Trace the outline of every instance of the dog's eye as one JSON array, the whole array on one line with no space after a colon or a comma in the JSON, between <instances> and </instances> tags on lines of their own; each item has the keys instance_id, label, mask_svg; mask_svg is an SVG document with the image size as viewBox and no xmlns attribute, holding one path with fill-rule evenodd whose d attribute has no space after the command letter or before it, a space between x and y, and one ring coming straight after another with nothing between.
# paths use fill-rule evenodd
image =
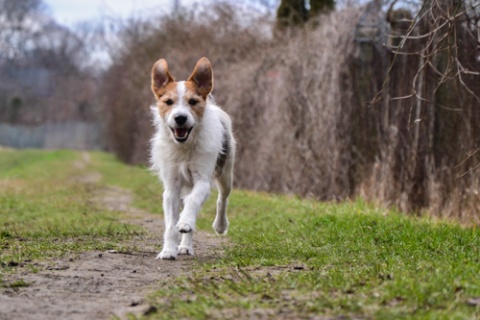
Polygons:
<instances>
[{"instance_id":1,"label":"dog's eye","mask_svg":"<svg viewBox=\"0 0 480 320\"><path fill-rule=\"evenodd\" d=\"M172 106L174 102L173 101L173 100L169 99L165 101L166 104L170 106L171 104Z\"/></svg>"},{"instance_id":2,"label":"dog's eye","mask_svg":"<svg viewBox=\"0 0 480 320\"><path fill-rule=\"evenodd\" d=\"M196 105L196 104L199 102L195 99L192 98L188 100L188 104L192 106Z\"/></svg>"}]
</instances>

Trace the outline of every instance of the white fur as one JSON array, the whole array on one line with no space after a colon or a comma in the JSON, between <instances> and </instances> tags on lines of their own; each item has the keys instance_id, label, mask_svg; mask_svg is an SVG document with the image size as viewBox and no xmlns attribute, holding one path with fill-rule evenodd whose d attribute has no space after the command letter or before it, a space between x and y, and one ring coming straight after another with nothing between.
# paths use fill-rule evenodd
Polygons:
<instances>
[{"instance_id":1,"label":"white fur","mask_svg":"<svg viewBox=\"0 0 480 320\"><path fill-rule=\"evenodd\" d=\"M197 216L204 202L210 193L212 183L214 179L219 190L216 217L212 226L218 234L226 234L228 227L226 208L232 185L232 175L235 151L235 142L232 132L231 120L227 114L215 104L212 98L208 98L203 116L198 120L184 100L179 98L170 112L163 117L159 113L158 108L152 106L156 131L151 143L151 169L161 179L164 188L163 199L163 206L165 221L164 246L156 259L176 259L178 254L194 255L192 237L195 230ZM180 113L187 116L189 124L193 125L193 129L186 142L180 143L174 139L172 132L174 117ZM226 133L228 137L229 148L223 170L216 174L216 167L217 159L222 150L222 143ZM185 92L185 86L183 82L177 82L177 96L182 97Z\"/></svg>"}]
</instances>

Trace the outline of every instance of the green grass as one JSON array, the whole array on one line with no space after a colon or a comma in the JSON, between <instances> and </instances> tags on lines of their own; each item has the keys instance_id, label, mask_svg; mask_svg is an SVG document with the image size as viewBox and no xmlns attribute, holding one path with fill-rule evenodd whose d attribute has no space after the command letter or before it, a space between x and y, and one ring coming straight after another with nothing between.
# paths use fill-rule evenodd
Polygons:
<instances>
[{"instance_id":1,"label":"green grass","mask_svg":"<svg viewBox=\"0 0 480 320\"><path fill-rule=\"evenodd\" d=\"M93 167L101 173L103 177L103 184L114 186L130 190L134 195L134 205L137 207L153 213L162 213L162 190L158 180L145 166L128 166L118 161L116 158L109 154L99 152L91 153Z\"/></svg>"},{"instance_id":2,"label":"green grass","mask_svg":"<svg viewBox=\"0 0 480 320\"><path fill-rule=\"evenodd\" d=\"M217 259L202 262L194 260L193 273L188 277L165 279L147 300L157 309L144 317L148 319L232 319L255 318L273 319L332 318L337 317L363 319L480 319L480 232L474 227L466 227L447 221L410 217L400 213L378 209L360 200L342 203L323 203L291 197L235 190L230 198L229 213L230 223L229 242ZM121 223L121 213L106 211L91 199L109 185L130 190L135 197L134 205L154 213L161 213L161 190L157 180L144 167L126 166L105 153L91 153L88 167L74 165L83 158L81 153L68 151L0 151L0 284L3 273L13 272L26 262L88 250L116 249L139 230ZM215 192L202 209L198 227L210 232L215 210ZM77 178L89 172L99 172L102 178L94 183L79 183ZM29 284L20 280L9 286L24 286Z\"/></svg>"},{"instance_id":3,"label":"green grass","mask_svg":"<svg viewBox=\"0 0 480 320\"><path fill-rule=\"evenodd\" d=\"M247 318L258 313L273 319L282 314L289 318L308 318L314 315L341 316L348 318L391 319L477 319L480 315L480 307L468 304L469 300L480 296L480 232L473 228L467 228L451 223L422 218L413 218L394 212L385 213L360 200L350 203L322 203L282 196L236 191L230 201L230 245L221 259L200 266L192 277L165 283L165 287L154 294L152 300L160 310L169 310L169 312L150 315L148 319L185 318L206 319ZM207 211L213 211L213 204L210 200Z\"/></svg>"},{"instance_id":4,"label":"green grass","mask_svg":"<svg viewBox=\"0 0 480 320\"><path fill-rule=\"evenodd\" d=\"M15 288L28 287L30 286L30 283L25 282L23 279L18 279L20 280L17 280L5 285L3 285L3 287L15 289Z\"/></svg>"},{"instance_id":5,"label":"green grass","mask_svg":"<svg viewBox=\"0 0 480 320\"><path fill-rule=\"evenodd\" d=\"M30 261L65 255L70 253L91 250L122 249L119 244L140 230L133 226L127 226L120 221L121 215L117 212L108 211L93 201L99 190L108 185L104 181L94 184L79 183L79 178L97 168L78 165L82 158L82 153L70 151L54 151L50 152L30 150L22 151L9 151L1 150L0 155L0 249L0 282L5 272L9 272ZM128 171L128 167L123 166ZM121 169L118 174L122 174Z\"/></svg>"}]
</instances>

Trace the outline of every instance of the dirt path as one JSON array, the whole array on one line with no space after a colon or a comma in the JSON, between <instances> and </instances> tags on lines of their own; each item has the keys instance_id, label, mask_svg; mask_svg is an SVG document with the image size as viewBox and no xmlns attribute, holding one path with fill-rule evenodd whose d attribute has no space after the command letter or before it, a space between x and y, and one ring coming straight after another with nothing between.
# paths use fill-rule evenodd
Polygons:
<instances>
[{"instance_id":1,"label":"dirt path","mask_svg":"<svg viewBox=\"0 0 480 320\"><path fill-rule=\"evenodd\" d=\"M78 253L55 260L33 264L39 271L34 273L26 267L22 268L15 275L7 276L5 280L9 282L22 279L31 285L14 289L5 289L0 291L0 319L36 319L110 319L115 316L124 320L130 312L137 315L146 313L151 307L144 298L162 283L170 278L189 274L194 264L198 262L216 258L220 253L222 243L225 239L210 233L196 232L194 245L196 257L181 256L175 261L156 260L158 245L162 243L161 236L163 229L162 217L145 212L131 206L132 197L126 190L111 188L103 191L95 201L110 209L124 212L128 217L125 222L140 225L147 231L147 235L133 239L133 243L141 252L127 253L105 252L98 251ZM96 172L78 178L81 182L92 183L102 177ZM83 162L89 162L88 157L84 156Z\"/></svg>"}]
</instances>

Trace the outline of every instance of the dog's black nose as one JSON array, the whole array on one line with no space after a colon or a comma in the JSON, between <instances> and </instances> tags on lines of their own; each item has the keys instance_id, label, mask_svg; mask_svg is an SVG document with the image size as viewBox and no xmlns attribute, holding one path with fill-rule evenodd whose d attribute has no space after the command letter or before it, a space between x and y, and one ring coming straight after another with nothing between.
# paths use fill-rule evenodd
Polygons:
<instances>
[{"instance_id":1,"label":"dog's black nose","mask_svg":"<svg viewBox=\"0 0 480 320\"><path fill-rule=\"evenodd\" d=\"M176 115L174 119L175 121L178 125L182 125L186 123L187 119L187 116L183 115Z\"/></svg>"}]
</instances>

